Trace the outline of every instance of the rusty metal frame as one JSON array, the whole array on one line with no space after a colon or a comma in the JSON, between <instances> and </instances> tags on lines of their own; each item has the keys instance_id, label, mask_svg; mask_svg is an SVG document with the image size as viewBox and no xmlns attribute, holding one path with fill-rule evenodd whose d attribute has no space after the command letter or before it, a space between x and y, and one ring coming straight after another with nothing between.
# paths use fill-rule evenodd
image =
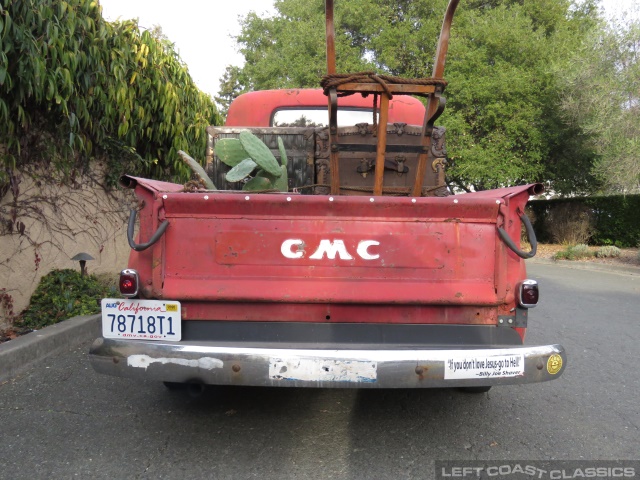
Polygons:
<instances>
[{"instance_id":1,"label":"rusty metal frame","mask_svg":"<svg viewBox=\"0 0 640 480\"><path fill-rule=\"evenodd\" d=\"M459 0L451 0L448 5L442 25L435 57L434 66L432 76L436 78L441 78L443 77L450 36L451 25ZM423 129L423 145L428 148L431 143L431 134L435 120L441 115L444 110L446 99L441 96L442 92L435 92L429 96ZM412 194L414 196L419 196L421 193L422 184L427 167L427 155L420 155L416 177Z\"/></svg>"},{"instance_id":2,"label":"rusty metal frame","mask_svg":"<svg viewBox=\"0 0 640 480\"><path fill-rule=\"evenodd\" d=\"M374 98L380 97L376 152L374 191L374 195L382 195L383 189L384 161L387 150L386 141L386 127L388 116L390 93L401 95L427 96L428 100L422 131L422 151L420 155L414 184L411 196L422 196L422 188L428 164L428 154L431 145L434 122L444 111L446 101L442 94L445 87L438 85L428 86L422 85L390 84L384 88L378 84L345 83L339 87L333 87L328 90L329 133L331 148L330 154L331 194L336 195L340 194L339 165L339 154L340 148L337 141L337 127L338 91L347 92L374 93ZM451 25L459 0L451 0L448 5L442 25L434 62L433 78L442 78L448 49ZM334 17L334 0L325 0L327 72L330 76L336 73L335 28Z\"/></svg>"}]
</instances>

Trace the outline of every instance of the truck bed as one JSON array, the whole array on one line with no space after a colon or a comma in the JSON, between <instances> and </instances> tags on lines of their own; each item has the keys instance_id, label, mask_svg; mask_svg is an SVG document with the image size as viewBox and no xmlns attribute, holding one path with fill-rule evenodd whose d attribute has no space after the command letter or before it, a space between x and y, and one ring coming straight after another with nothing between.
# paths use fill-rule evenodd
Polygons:
<instances>
[{"instance_id":1,"label":"truck bed","mask_svg":"<svg viewBox=\"0 0 640 480\"><path fill-rule=\"evenodd\" d=\"M506 274L509 262L516 266L516 274L524 269L524 262L505 247L496 234L498 222L511 226L513 238L519 238L519 223L503 216L524 206L532 185L443 198L309 196L292 194L249 194L242 192L182 192L182 186L129 177L139 194L153 202L156 216L141 219L141 238L148 238L160 221L169 221L169 227L159 242L144 252L132 252L132 263L142 269L154 266L147 274L150 281L142 291L144 297L178 300L185 303L184 320L221 320L494 324L506 305L513 302L513 286Z\"/></svg>"}]
</instances>

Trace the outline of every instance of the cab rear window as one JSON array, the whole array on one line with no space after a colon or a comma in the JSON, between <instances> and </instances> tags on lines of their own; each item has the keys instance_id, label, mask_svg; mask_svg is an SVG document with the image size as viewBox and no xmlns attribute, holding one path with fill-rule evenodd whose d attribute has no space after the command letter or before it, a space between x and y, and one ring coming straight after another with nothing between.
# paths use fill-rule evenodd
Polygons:
<instances>
[{"instance_id":1,"label":"cab rear window","mask_svg":"<svg viewBox=\"0 0 640 480\"><path fill-rule=\"evenodd\" d=\"M323 127L328 126L328 115L327 108L324 107L320 108L285 108L276 110L272 116L271 123L271 127ZM373 123L373 112L369 109L354 109L342 108L338 110L338 127L353 126L360 123Z\"/></svg>"}]
</instances>

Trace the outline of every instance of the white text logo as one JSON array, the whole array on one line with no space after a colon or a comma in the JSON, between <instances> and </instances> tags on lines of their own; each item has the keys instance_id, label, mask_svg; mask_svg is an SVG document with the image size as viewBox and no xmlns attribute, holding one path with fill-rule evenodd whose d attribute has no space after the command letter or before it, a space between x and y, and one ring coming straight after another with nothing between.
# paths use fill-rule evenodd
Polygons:
<instances>
[{"instance_id":1,"label":"white text logo","mask_svg":"<svg viewBox=\"0 0 640 480\"><path fill-rule=\"evenodd\" d=\"M337 257L342 260L351 260L354 258L348 251L343 240L332 240L322 239L316 250L307 258L315 260L320 260L326 258L333 260ZM281 245L281 252L285 258L294 259L304 258L306 253L305 249L308 245L301 239L287 239ZM364 260L373 260L378 259L380 255L370 251L371 247L380 245L379 241L371 240L363 240L358 243L356 250L356 255Z\"/></svg>"}]
</instances>

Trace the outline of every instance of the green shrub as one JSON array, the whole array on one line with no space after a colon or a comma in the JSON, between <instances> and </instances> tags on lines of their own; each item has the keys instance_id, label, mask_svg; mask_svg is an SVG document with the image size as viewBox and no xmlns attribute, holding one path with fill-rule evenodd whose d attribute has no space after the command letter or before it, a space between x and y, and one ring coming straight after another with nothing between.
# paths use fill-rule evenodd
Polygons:
<instances>
[{"instance_id":1,"label":"green shrub","mask_svg":"<svg viewBox=\"0 0 640 480\"><path fill-rule=\"evenodd\" d=\"M187 179L190 173L177 155L178 150L189 150L198 158L204 158L207 138L205 127L222 123L212 98L198 89L172 43L159 32L140 28L135 20L108 22L103 19L100 3L93 0L4 0L0 6L0 147L0 182L6 169L10 171L21 163L29 163L36 148L24 148L27 140L35 135L34 130L48 129L55 141L46 144L52 150L46 157L62 164L52 165L58 169L73 169L75 159L105 152L112 156L107 179L114 182L121 171L121 157L130 157L126 173L143 173L154 178L177 177Z\"/></svg>"},{"instance_id":2,"label":"green shrub","mask_svg":"<svg viewBox=\"0 0 640 480\"><path fill-rule=\"evenodd\" d=\"M615 258L620 257L621 253L620 249L614 246L603 246L596 251L595 256L599 258Z\"/></svg>"},{"instance_id":3,"label":"green shrub","mask_svg":"<svg viewBox=\"0 0 640 480\"><path fill-rule=\"evenodd\" d=\"M583 244L578 244L576 245L569 246L564 250L560 251L555 254L553 258L556 260L578 260L590 257L594 255L589 249L587 245Z\"/></svg>"},{"instance_id":4,"label":"green shrub","mask_svg":"<svg viewBox=\"0 0 640 480\"><path fill-rule=\"evenodd\" d=\"M42 277L38 286L31 298L30 304L22 313L22 317L18 324L32 328L41 328L78 315L88 315L100 312L100 300L105 297L120 297L119 293L113 284L100 279L93 275L81 275L79 271L68 269L54 270Z\"/></svg>"},{"instance_id":5,"label":"green shrub","mask_svg":"<svg viewBox=\"0 0 640 480\"><path fill-rule=\"evenodd\" d=\"M581 233L580 229L575 229L587 216L589 220L589 243L596 245L611 245L619 247L634 247L640 243L640 223L637 218L640 210L640 195L613 195L599 197L565 198L546 200L536 200L529 202L527 207L534 219L534 227L539 241L543 243L558 241L559 233L565 232L569 234ZM583 242L588 239L580 240L576 238L573 243ZM567 222L574 222L574 225L566 225Z\"/></svg>"}]
</instances>

